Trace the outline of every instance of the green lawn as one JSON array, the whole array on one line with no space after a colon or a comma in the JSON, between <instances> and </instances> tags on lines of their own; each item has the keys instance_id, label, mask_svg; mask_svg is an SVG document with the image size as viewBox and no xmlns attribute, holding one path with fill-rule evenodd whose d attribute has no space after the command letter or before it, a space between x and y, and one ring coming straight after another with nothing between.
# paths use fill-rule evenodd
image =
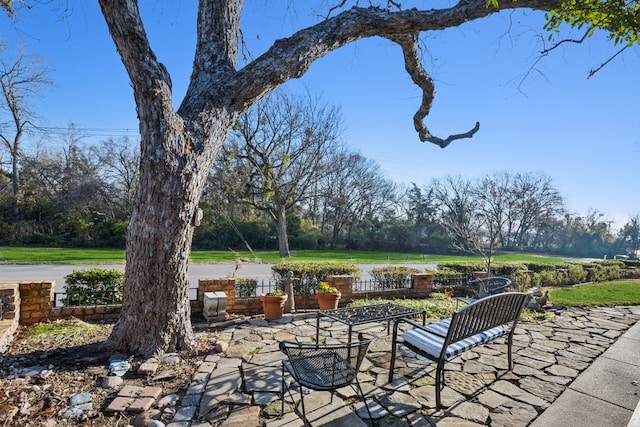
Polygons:
<instances>
[{"instance_id":1,"label":"green lawn","mask_svg":"<svg viewBox=\"0 0 640 427\"><path fill-rule=\"evenodd\" d=\"M113 264L121 264L125 262L125 251L117 249L89 249L45 248L28 248L0 247L0 264Z\"/></svg>"},{"instance_id":2,"label":"green lawn","mask_svg":"<svg viewBox=\"0 0 640 427\"><path fill-rule=\"evenodd\" d=\"M58 248L26 248L0 247L0 264L100 264L125 263L125 251L118 249L80 249ZM433 263L471 261L482 262L480 257L467 256L427 255L412 253L397 253L339 250L301 250L292 252L292 257L286 261L332 261L364 264ZM254 254L247 251L193 251L190 258L192 263L230 263L239 258L248 262L255 261L267 263L276 263L285 259L280 258L277 251L261 251ZM507 254L495 256L495 262L523 262L530 261L541 262L558 263L568 260L565 258L533 255L527 254Z\"/></svg>"},{"instance_id":3,"label":"green lawn","mask_svg":"<svg viewBox=\"0 0 640 427\"><path fill-rule=\"evenodd\" d=\"M549 299L552 303L567 306L583 306L587 305L591 306L612 305L635 305L640 304L640 280L625 280L627 281L604 282L564 288L557 288L549 290Z\"/></svg>"}]
</instances>

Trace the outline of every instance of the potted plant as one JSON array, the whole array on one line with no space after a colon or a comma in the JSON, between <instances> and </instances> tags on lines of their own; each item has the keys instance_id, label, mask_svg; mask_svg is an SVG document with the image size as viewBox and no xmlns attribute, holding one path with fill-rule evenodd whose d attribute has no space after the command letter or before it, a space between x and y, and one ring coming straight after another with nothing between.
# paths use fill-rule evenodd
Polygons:
<instances>
[{"instance_id":1,"label":"potted plant","mask_svg":"<svg viewBox=\"0 0 640 427\"><path fill-rule=\"evenodd\" d=\"M260 301L262 302L264 315L266 320L277 320L281 318L283 314L284 310L284 305L286 301L288 296L284 292L280 290L270 292L260 295Z\"/></svg>"},{"instance_id":2,"label":"potted plant","mask_svg":"<svg viewBox=\"0 0 640 427\"><path fill-rule=\"evenodd\" d=\"M318 285L316 295L320 310L326 310L337 309L339 301L341 297L341 292L337 288L330 286L327 282L321 281Z\"/></svg>"}]
</instances>

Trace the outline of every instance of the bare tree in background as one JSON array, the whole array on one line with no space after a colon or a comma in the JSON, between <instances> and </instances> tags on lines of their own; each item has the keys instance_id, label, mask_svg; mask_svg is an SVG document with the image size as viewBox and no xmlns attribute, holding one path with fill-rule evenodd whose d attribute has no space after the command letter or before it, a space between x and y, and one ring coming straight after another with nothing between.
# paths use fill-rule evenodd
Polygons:
<instances>
[{"instance_id":1,"label":"bare tree in background","mask_svg":"<svg viewBox=\"0 0 640 427\"><path fill-rule=\"evenodd\" d=\"M41 95L44 89L52 84L49 76L50 72L43 64L40 57L29 55L23 47L13 59L8 56L6 46L0 42L0 86L2 93L0 100L0 140L10 153L12 167L13 219L17 218L20 195L20 169L19 164L21 152L21 145L24 136L30 127L34 128L31 106L32 98ZM5 2L3 5L8 8L9 4Z\"/></svg>"},{"instance_id":2,"label":"bare tree in background","mask_svg":"<svg viewBox=\"0 0 640 427\"><path fill-rule=\"evenodd\" d=\"M441 223L451 240L451 245L455 250L481 256L487 267L487 273L490 274L494 253L498 242L498 238L505 221L501 203L495 189L487 188L475 184L469 179L458 176L447 176L441 180L432 180L431 189L439 206Z\"/></svg>"},{"instance_id":3,"label":"bare tree in background","mask_svg":"<svg viewBox=\"0 0 640 427\"><path fill-rule=\"evenodd\" d=\"M127 138L117 140L110 137L108 140L104 141L98 149L105 180L112 188L111 194L113 198L117 200L119 205L128 213L132 212L138 187L138 166L140 161L140 157L138 151Z\"/></svg>"},{"instance_id":4,"label":"bare tree in background","mask_svg":"<svg viewBox=\"0 0 640 427\"><path fill-rule=\"evenodd\" d=\"M298 98L277 92L260 101L239 119L230 134L229 143L223 150L218 166L226 169L229 173L217 175L223 180L225 190L241 201L269 214L276 226L280 257L290 257L286 213L312 195L310 191L332 166L328 161L331 155L339 146L341 117L338 108L322 105L312 97Z\"/></svg>"},{"instance_id":5,"label":"bare tree in background","mask_svg":"<svg viewBox=\"0 0 640 427\"><path fill-rule=\"evenodd\" d=\"M504 226L500 231L499 239L501 246L516 249L528 246L531 242L542 224L548 222L564 213L563 200L557 189L553 186L551 177L543 174L497 172L492 175L484 177L480 183L481 187L490 188L492 193L495 194L501 207L499 213L504 222Z\"/></svg>"},{"instance_id":6,"label":"bare tree in background","mask_svg":"<svg viewBox=\"0 0 640 427\"><path fill-rule=\"evenodd\" d=\"M333 154L330 161L331 166L320 183L320 190L317 205L318 215L321 219L321 229L330 228L332 233L332 243L337 244L340 233L347 232L346 239L350 239L352 227L356 224L364 222L371 224L389 210L391 205L395 206L397 199L397 188L392 182L385 178L378 164L359 153L342 150Z\"/></svg>"}]
</instances>

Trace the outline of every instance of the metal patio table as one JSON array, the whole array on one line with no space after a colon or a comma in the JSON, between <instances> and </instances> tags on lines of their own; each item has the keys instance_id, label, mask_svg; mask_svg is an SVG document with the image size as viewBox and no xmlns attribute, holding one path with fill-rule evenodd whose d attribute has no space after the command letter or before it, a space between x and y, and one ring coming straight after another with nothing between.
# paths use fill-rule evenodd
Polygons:
<instances>
[{"instance_id":1,"label":"metal patio table","mask_svg":"<svg viewBox=\"0 0 640 427\"><path fill-rule=\"evenodd\" d=\"M319 342L320 321L321 317L327 317L344 324L348 326L348 344L351 344L351 339L353 326L387 320L387 335L390 331L391 321L398 318L421 315L423 326L426 321L426 311L411 308L392 303L385 303L362 306L341 308L330 310L319 310L317 313L316 336L316 343Z\"/></svg>"}]
</instances>

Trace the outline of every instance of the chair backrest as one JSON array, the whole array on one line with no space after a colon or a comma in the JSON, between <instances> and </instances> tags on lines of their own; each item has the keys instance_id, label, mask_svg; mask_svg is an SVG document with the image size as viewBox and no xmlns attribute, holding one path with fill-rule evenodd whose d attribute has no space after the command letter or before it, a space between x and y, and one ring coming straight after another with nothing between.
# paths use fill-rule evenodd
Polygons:
<instances>
[{"instance_id":1,"label":"chair backrest","mask_svg":"<svg viewBox=\"0 0 640 427\"><path fill-rule=\"evenodd\" d=\"M487 296L492 295L509 287L512 283L509 278L498 276L494 276L496 277L482 278L475 279L467 283L467 285L471 285L478 284L479 288L477 294L477 298L483 298Z\"/></svg>"},{"instance_id":2,"label":"chair backrest","mask_svg":"<svg viewBox=\"0 0 640 427\"><path fill-rule=\"evenodd\" d=\"M368 349L371 339L364 340L361 333L358 341L347 344L309 344L284 341L280 343L280 348L286 355L297 377L309 385L315 384L325 386L328 375L324 375L328 369L343 369L342 373L332 378L341 378L334 385L338 387L350 384L355 378Z\"/></svg>"},{"instance_id":3,"label":"chair backrest","mask_svg":"<svg viewBox=\"0 0 640 427\"><path fill-rule=\"evenodd\" d=\"M489 296L474 302L462 308L453 314L446 339L446 345L456 342L490 329L507 324L511 324L511 329L515 328L519 317L530 296L526 293L522 293L510 292Z\"/></svg>"}]
</instances>

